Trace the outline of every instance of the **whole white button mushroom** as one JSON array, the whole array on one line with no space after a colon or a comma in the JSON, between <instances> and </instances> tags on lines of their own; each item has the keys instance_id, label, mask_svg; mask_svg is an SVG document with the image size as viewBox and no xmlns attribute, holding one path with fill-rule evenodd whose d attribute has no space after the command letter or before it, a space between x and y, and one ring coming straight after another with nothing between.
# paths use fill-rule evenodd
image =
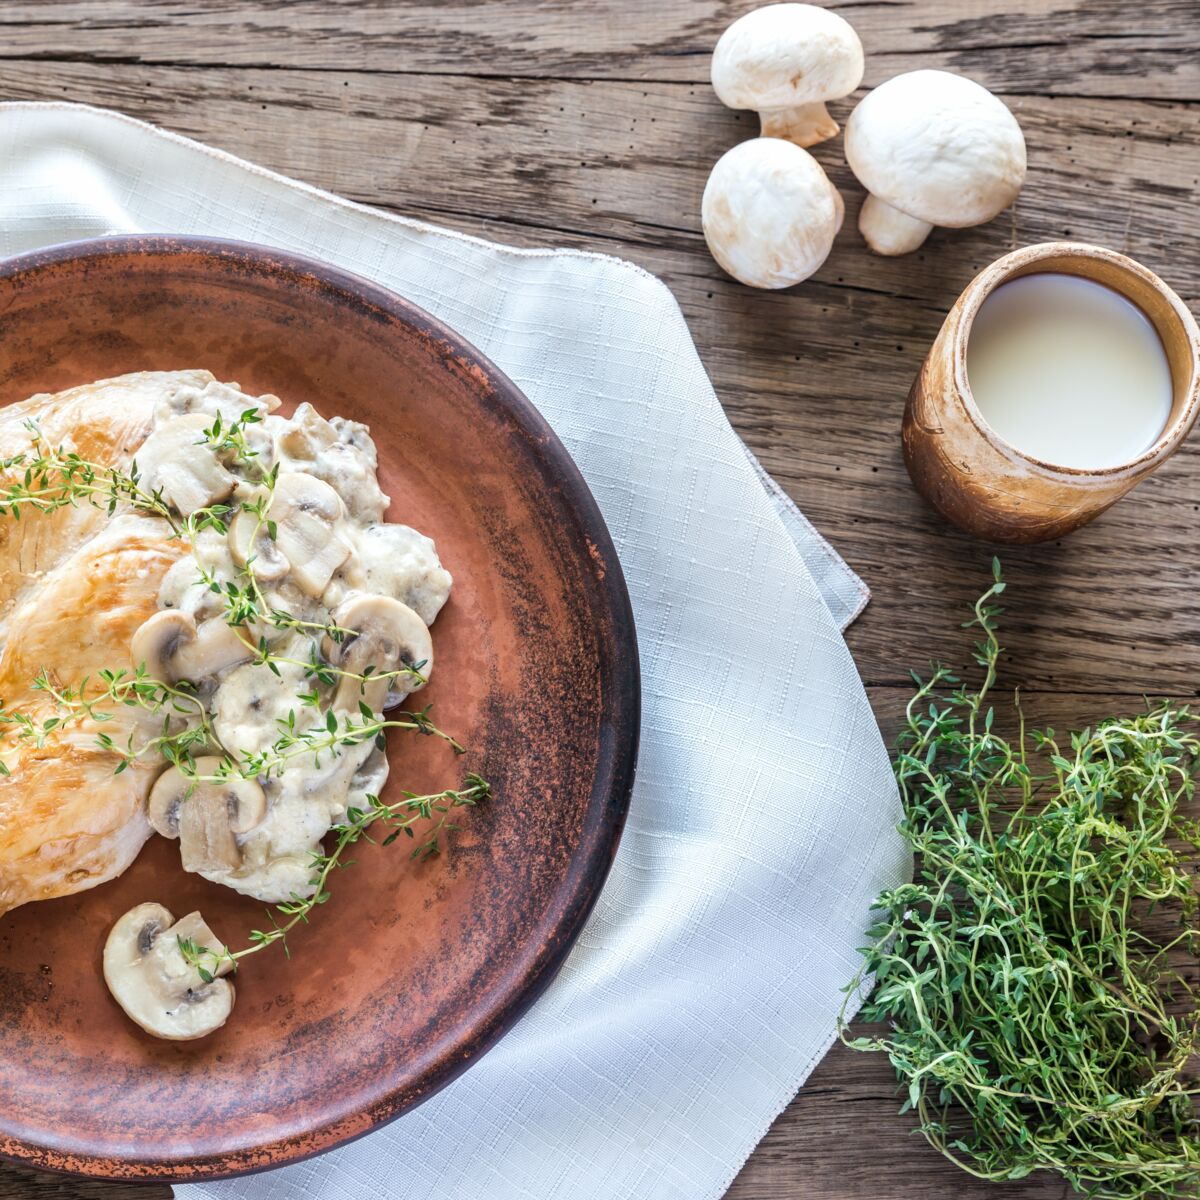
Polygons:
<instances>
[{"instance_id":1,"label":"whole white button mushroom","mask_svg":"<svg viewBox=\"0 0 1200 1200\"><path fill-rule=\"evenodd\" d=\"M990 220L1015 201L1026 175L1026 149L1021 129L1010 110L986 89L966 78L943 71L921 70L899 75L877 87L860 102L846 123L845 148L849 165L870 194L862 207L858 226L871 248L881 255L901 255L918 249L934 226L969 227Z\"/></svg>"},{"instance_id":2,"label":"whole white button mushroom","mask_svg":"<svg viewBox=\"0 0 1200 1200\"><path fill-rule=\"evenodd\" d=\"M702 200L702 224L708 247L721 268L741 282L763 289L782 289L812 276L827 258L844 216L843 200L815 159L799 146L776 138L757 138L735 145L715 165L707 183Z\"/></svg>"},{"instance_id":3,"label":"whole white button mushroom","mask_svg":"<svg viewBox=\"0 0 1200 1200\"><path fill-rule=\"evenodd\" d=\"M777 3L754 10L735 21L716 43L711 66L712 85L721 101L730 108L755 110L760 114L762 135L787 139L805 147L835 136L839 127L826 110L826 101L844 97L859 87L864 71L863 46L851 25L839 16L811 4Z\"/></svg>"}]
</instances>

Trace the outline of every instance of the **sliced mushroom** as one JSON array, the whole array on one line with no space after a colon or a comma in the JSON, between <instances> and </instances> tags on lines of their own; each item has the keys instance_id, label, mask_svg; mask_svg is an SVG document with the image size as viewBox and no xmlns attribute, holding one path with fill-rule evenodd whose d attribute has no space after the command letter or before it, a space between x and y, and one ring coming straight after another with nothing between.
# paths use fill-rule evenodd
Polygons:
<instances>
[{"instance_id":1,"label":"sliced mushroom","mask_svg":"<svg viewBox=\"0 0 1200 1200\"><path fill-rule=\"evenodd\" d=\"M290 565L292 575L304 591L311 596L321 596L333 574L349 556L351 549L335 528L343 513L343 505L336 491L323 481L302 472L283 472L277 477L269 517L275 522L277 531L276 545Z\"/></svg>"},{"instance_id":2,"label":"sliced mushroom","mask_svg":"<svg viewBox=\"0 0 1200 1200\"><path fill-rule=\"evenodd\" d=\"M336 429L307 402L298 405L292 416L282 425L278 438L280 451L291 458L313 463L337 441Z\"/></svg>"},{"instance_id":3,"label":"sliced mushroom","mask_svg":"<svg viewBox=\"0 0 1200 1200\"><path fill-rule=\"evenodd\" d=\"M130 647L134 667L145 664L146 672L153 678L169 684L184 679L196 683L253 657L253 652L242 639L246 634L227 624L223 618L215 617L197 624L192 615L168 608L153 615L134 632Z\"/></svg>"},{"instance_id":4,"label":"sliced mushroom","mask_svg":"<svg viewBox=\"0 0 1200 1200\"><path fill-rule=\"evenodd\" d=\"M188 554L182 557L173 564L163 576L158 593L158 606L163 609L173 609L194 614L202 592L208 596L213 595L200 577L196 556Z\"/></svg>"},{"instance_id":5,"label":"sliced mushroom","mask_svg":"<svg viewBox=\"0 0 1200 1200\"><path fill-rule=\"evenodd\" d=\"M172 913L160 904L150 902L138 905L119 919L110 931L103 954L103 972L109 990L127 1015L146 1032L163 1039L182 1041L202 1037L221 1027L231 1014L235 996L233 984L223 976L232 968L227 958L221 958L224 948L197 911L175 921ZM181 939L213 954L212 982L205 982L194 965L185 960L180 948Z\"/></svg>"},{"instance_id":6,"label":"sliced mushroom","mask_svg":"<svg viewBox=\"0 0 1200 1200\"><path fill-rule=\"evenodd\" d=\"M186 870L195 871L235 869L241 865L241 854L235 836L248 832L262 822L266 814L266 799L262 787L255 781L239 777L198 782L184 774L178 767L172 766L158 777L148 796L147 815L153 828L164 837L181 839L181 857ZM194 760L195 775L211 776L219 773L223 759L215 756L205 756Z\"/></svg>"},{"instance_id":7,"label":"sliced mushroom","mask_svg":"<svg viewBox=\"0 0 1200 1200\"><path fill-rule=\"evenodd\" d=\"M131 658L135 668L144 666L146 671L152 678L165 682L174 681L173 660L180 647L194 640L197 630L195 620L188 614L174 608L157 612L143 623L133 634L130 645Z\"/></svg>"},{"instance_id":8,"label":"sliced mushroom","mask_svg":"<svg viewBox=\"0 0 1200 1200\"><path fill-rule=\"evenodd\" d=\"M260 518L259 513L242 508L229 524L228 542L231 555L237 566L244 568L249 564L255 577L268 582L282 578L289 571L289 562L270 536L267 521Z\"/></svg>"},{"instance_id":9,"label":"sliced mushroom","mask_svg":"<svg viewBox=\"0 0 1200 1200\"><path fill-rule=\"evenodd\" d=\"M366 593L347 600L333 613L333 622L340 628L353 631L338 642L329 634L324 638L322 649L329 662L340 669L356 675L385 675L404 666L415 667L427 679L433 666L433 647L428 628L415 611L395 599ZM390 678L361 680L348 677L341 678L333 705L344 711L357 711L361 701L376 712L397 703L424 683L407 674Z\"/></svg>"},{"instance_id":10,"label":"sliced mushroom","mask_svg":"<svg viewBox=\"0 0 1200 1200\"><path fill-rule=\"evenodd\" d=\"M197 682L213 676L252 657L254 653L241 638L246 634L231 626L222 618L216 616L198 624L195 640L181 646L174 657L179 678Z\"/></svg>"},{"instance_id":11,"label":"sliced mushroom","mask_svg":"<svg viewBox=\"0 0 1200 1200\"><path fill-rule=\"evenodd\" d=\"M287 721L290 713L302 728L310 710L303 708L297 713L297 695L310 690L311 683L305 664L311 656L311 643L306 637L300 636L283 641L282 654L297 661L276 663L278 674L255 662L246 663L224 675L212 695L210 706L214 731L221 745L244 756L263 753L276 744L280 735L280 721Z\"/></svg>"},{"instance_id":12,"label":"sliced mushroom","mask_svg":"<svg viewBox=\"0 0 1200 1200\"><path fill-rule=\"evenodd\" d=\"M227 499L235 489L236 479L219 461L214 451L206 443L206 432L215 418L205 413L190 413L166 421L155 429L138 450L135 461L141 487L148 492L160 491L165 499L182 514L187 515Z\"/></svg>"},{"instance_id":13,"label":"sliced mushroom","mask_svg":"<svg viewBox=\"0 0 1200 1200\"><path fill-rule=\"evenodd\" d=\"M243 781L248 787L238 788L212 784L198 786L180 805L179 820L181 860L185 870L197 873L213 871L233 871L242 865L242 855L236 839L236 832L244 832L260 822L265 814L265 797L260 786L252 781Z\"/></svg>"}]
</instances>

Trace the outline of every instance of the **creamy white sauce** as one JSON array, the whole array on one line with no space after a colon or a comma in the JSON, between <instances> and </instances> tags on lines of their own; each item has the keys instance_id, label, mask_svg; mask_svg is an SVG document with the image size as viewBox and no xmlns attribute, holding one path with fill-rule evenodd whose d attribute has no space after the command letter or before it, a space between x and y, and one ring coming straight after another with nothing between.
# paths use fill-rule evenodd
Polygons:
<instances>
[{"instance_id":1,"label":"creamy white sauce","mask_svg":"<svg viewBox=\"0 0 1200 1200\"><path fill-rule=\"evenodd\" d=\"M233 487L232 503L252 501L262 493L259 471L278 464L280 480L293 471L322 481L337 493L331 538L310 555L300 534L280 531L276 545L263 547L264 556L291 551L284 573L259 583L267 603L303 620L327 624L338 606L357 595L387 596L412 608L426 625L432 623L448 597L452 580L439 561L433 541L411 528L383 521L388 499L378 487L376 449L366 426L337 417L327 421L306 403L290 419L271 413L279 404L275 397L254 398L213 379L200 387L190 381L171 388L156 406L154 429L135 459L145 486L157 487L184 512L204 505L204 491ZM207 878L264 901L275 902L312 894L312 855L331 826L382 788L388 772L386 754L371 742L298 757L279 772L260 779L268 801L262 822L237 838L243 862L237 869L199 872ZM336 688L315 683L300 666L281 665L279 677L261 663L229 666L199 685L223 748L240 755L269 749L281 735L279 722L294 713L298 729L317 728ZM222 583L240 576L229 537L209 529L198 535L195 556L185 556L163 577L158 607L179 610L200 622L223 619L223 603L201 579L202 567ZM219 414L227 425L252 408L263 416L262 423L244 427L247 439L259 456L251 466L237 464L231 454L217 455L195 433ZM275 655L308 661L314 643L295 631L264 626L252 628L253 637L266 636ZM320 710L300 704L298 695L315 689L321 694ZM397 679L387 700L390 707L410 690ZM275 516L283 490L278 483L270 515ZM300 529L309 516L301 511L295 518Z\"/></svg>"},{"instance_id":2,"label":"creamy white sauce","mask_svg":"<svg viewBox=\"0 0 1200 1200\"><path fill-rule=\"evenodd\" d=\"M1034 273L1004 284L985 300L975 319L967 349L967 369L972 395L983 418L1010 444L1044 462L1084 470L1111 468L1132 461L1157 441L1169 419L1174 396L1170 364L1156 329L1141 309L1116 291L1086 278L1056 273Z\"/></svg>"}]
</instances>

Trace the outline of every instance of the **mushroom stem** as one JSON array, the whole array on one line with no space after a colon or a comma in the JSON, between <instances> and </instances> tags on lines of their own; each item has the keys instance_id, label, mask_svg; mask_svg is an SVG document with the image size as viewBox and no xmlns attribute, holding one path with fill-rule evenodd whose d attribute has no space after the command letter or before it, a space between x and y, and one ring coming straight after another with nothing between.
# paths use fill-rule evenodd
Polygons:
<instances>
[{"instance_id":1,"label":"mushroom stem","mask_svg":"<svg viewBox=\"0 0 1200 1200\"><path fill-rule=\"evenodd\" d=\"M878 254L886 256L900 256L916 250L924 241L933 228L932 224L914 218L882 200L874 194L869 194L863 204L859 218L859 229L872 250Z\"/></svg>"},{"instance_id":2,"label":"mushroom stem","mask_svg":"<svg viewBox=\"0 0 1200 1200\"><path fill-rule=\"evenodd\" d=\"M839 131L839 125L830 115L824 102L817 101L797 106L765 109L760 112L761 124L761 136L778 138L790 141L803 148L808 147L836 136Z\"/></svg>"}]
</instances>

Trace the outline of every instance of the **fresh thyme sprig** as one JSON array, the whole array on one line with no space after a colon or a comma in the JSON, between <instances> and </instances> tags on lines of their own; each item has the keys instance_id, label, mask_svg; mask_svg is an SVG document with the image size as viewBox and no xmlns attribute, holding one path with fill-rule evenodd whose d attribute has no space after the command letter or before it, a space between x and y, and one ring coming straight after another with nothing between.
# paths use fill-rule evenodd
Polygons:
<instances>
[{"instance_id":1,"label":"fresh thyme sprig","mask_svg":"<svg viewBox=\"0 0 1200 1200\"><path fill-rule=\"evenodd\" d=\"M1133 718L1114 718L1063 739L1026 728L1018 703L1015 740L997 732L989 698L1000 656L995 599L1005 588L996 562L993 584L976 605L973 624L984 633L975 655L985 678L974 691L938 666L910 700L895 767L905 811L902 831L918 858L915 880L879 897L880 916L850 996L873 974L876 987L861 1016L890 1025L886 1033L844 1039L854 1048L888 1054L927 1140L963 1169L983 1179L1013 1180L1037 1170L1052 1170L1089 1196L1128 1200L1151 1196L1192 1197L1200 1184L1200 1087L1191 1071L1200 1046L1200 997L1193 968L1200 948L1197 888L1200 830L1183 812L1194 795L1193 766L1200 752L1191 711L1162 703ZM1168 915L1178 923L1173 934L1153 936Z\"/></svg>"},{"instance_id":2,"label":"fresh thyme sprig","mask_svg":"<svg viewBox=\"0 0 1200 1200\"><path fill-rule=\"evenodd\" d=\"M219 412L215 417L213 424L204 431L205 436L203 442L219 456L226 457L243 466L255 465L261 454L250 445L245 433L246 428L262 423L263 413L255 407L242 411L239 417L231 421L226 421Z\"/></svg>"},{"instance_id":3,"label":"fresh thyme sprig","mask_svg":"<svg viewBox=\"0 0 1200 1200\"><path fill-rule=\"evenodd\" d=\"M364 744L373 740L381 749L386 729L398 729L441 738L459 756L466 751L453 737L436 727L429 715L430 707L417 711L403 711L390 719L376 714L363 702L358 714L339 713L332 709L324 710L324 721L313 728L298 727L294 710L278 721L280 732L276 742L264 752L243 755L240 764L242 773L247 777L268 776L281 773L294 758L311 755L315 766L319 767L323 753Z\"/></svg>"},{"instance_id":4,"label":"fresh thyme sprig","mask_svg":"<svg viewBox=\"0 0 1200 1200\"><path fill-rule=\"evenodd\" d=\"M267 912L272 928L252 931L248 937L249 945L234 952L227 946L218 954L187 939L179 939L179 947L184 960L196 968L202 980L210 983L223 966L236 971L241 960L278 943L290 958L287 936L301 923L307 923L313 910L330 900L328 884L332 871L352 864L342 858L345 851L359 841L374 842L369 831L378 824L390 829L381 844L386 847L403 835L415 841L410 857L421 861L440 853L442 834L459 828L450 816L455 809L476 806L491 795L491 787L480 775L468 773L461 788L425 795L407 794L400 800L387 805L374 795L366 796L367 808L349 807L344 821L330 829L334 844L328 852L314 852L312 858L311 897L296 895ZM417 841L415 827L419 821L435 821Z\"/></svg>"},{"instance_id":5,"label":"fresh thyme sprig","mask_svg":"<svg viewBox=\"0 0 1200 1200\"><path fill-rule=\"evenodd\" d=\"M30 449L0 460L0 476L8 477L0 487L0 513L19 520L24 509L45 513L75 505L82 501L103 509L112 516L122 504L128 504L138 510L161 517L178 537L183 534L183 524L164 499L160 491L148 491L141 486L136 470L126 472L114 467L92 463L62 445L55 447L48 442L35 422L28 421L24 424L30 436Z\"/></svg>"},{"instance_id":6,"label":"fresh thyme sprig","mask_svg":"<svg viewBox=\"0 0 1200 1200\"><path fill-rule=\"evenodd\" d=\"M26 712L0 707L0 725L14 730L16 740L42 748L52 733L73 722L87 718L98 724L115 720L113 705L137 709L164 717L161 732L138 745L131 730L124 745L118 746L111 735L101 730L95 737L97 746L118 758L114 773L121 774L138 759L153 753L174 761L188 758L194 751L220 744L205 705L186 682L171 686L148 676L143 665L137 671L101 669L94 680L87 676L76 686L56 684L45 670L38 672L31 689L47 696L56 710L51 715L35 718ZM10 775L9 767L0 759L0 776ZM178 722L196 722L177 729Z\"/></svg>"}]
</instances>

